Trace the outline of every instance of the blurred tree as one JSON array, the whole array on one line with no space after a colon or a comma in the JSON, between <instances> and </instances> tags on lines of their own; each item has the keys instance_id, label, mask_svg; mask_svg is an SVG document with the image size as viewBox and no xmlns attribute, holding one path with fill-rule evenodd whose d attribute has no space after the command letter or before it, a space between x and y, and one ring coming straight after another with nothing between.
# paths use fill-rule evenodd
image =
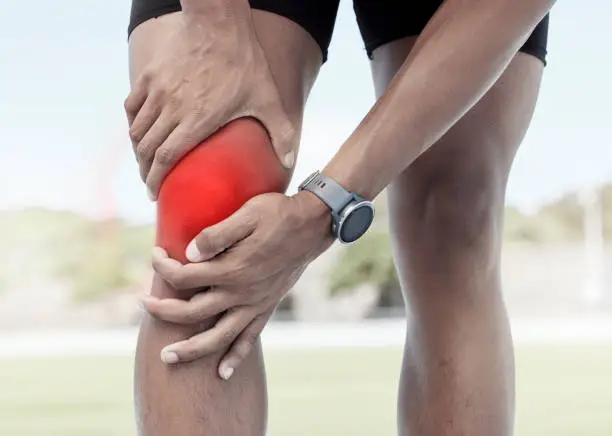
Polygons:
<instances>
[{"instance_id":1,"label":"blurred tree","mask_svg":"<svg viewBox=\"0 0 612 436\"><path fill-rule=\"evenodd\" d=\"M19 211L0 213L0 258L3 268L3 273L11 286L27 286L33 282L52 276L58 261L56 254L62 250L71 247L73 241L72 232L78 233L79 229L88 222L76 214L67 212L52 212L39 208L30 208Z\"/></svg>"},{"instance_id":2,"label":"blurred tree","mask_svg":"<svg viewBox=\"0 0 612 436\"><path fill-rule=\"evenodd\" d=\"M2 267L0 274L0 288L22 283L30 277L61 278L70 286L76 299L93 299L124 288L138 281L150 270L149 257L154 235L154 225L132 226L120 220L93 221L71 212L49 211L38 207L15 212L0 212L0 260ZM386 197L381 196L377 201L377 220L372 230L361 240L345 249L329 277L329 289L332 294L349 291L362 283L375 284L381 293L380 305L391 305L400 302L399 286L393 262L386 218L388 213ZM562 243L582 240L583 209L574 193L542 207L534 215L526 215L513 206L506 209L504 235L505 241L538 244ZM612 183L602 187L605 235L608 241L612 241ZM284 304L290 306L289 298Z\"/></svg>"},{"instance_id":3,"label":"blurred tree","mask_svg":"<svg viewBox=\"0 0 612 436\"><path fill-rule=\"evenodd\" d=\"M393 260L389 232L371 231L358 241L346 248L340 257L337 266L331 270L329 281L329 290L332 295L352 289L361 284L368 283L376 285L380 291L399 288L398 280Z\"/></svg>"},{"instance_id":4,"label":"blurred tree","mask_svg":"<svg viewBox=\"0 0 612 436\"><path fill-rule=\"evenodd\" d=\"M8 284L25 285L28 280L35 279L39 281L58 279L66 282L77 300L94 299L124 288L139 281L150 269L150 252L154 235L154 226L132 226L120 220L93 221L74 213L47 210L38 208L31 208L20 211L0 213L0 240L4 241L0 246L0 260L3 266L2 274Z\"/></svg>"},{"instance_id":5,"label":"blurred tree","mask_svg":"<svg viewBox=\"0 0 612 436\"><path fill-rule=\"evenodd\" d=\"M79 301L97 299L115 291L121 290L138 281L149 267L149 255L153 239L153 226L134 227L128 226L122 220L113 219L103 221L91 222L72 238L74 243L61 252L55 271L57 275L67 280L72 287L75 299Z\"/></svg>"},{"instance_id":6,"label":"blurred tree","mask_svg":"<svg viewBox=\"0 0 612 436\"><path fill-rule=\"evenodd\" d=\"M524 214L516 207L510 206L506 208L504 227L504 239L510 241L537 244L543 242L543 236L537 225L537 220Z\"/></svg>"},{"instance_id":7,"label":"blurred tree","mask_svg":"<svg viewBox=\"0 0 612 436\"><path fill-rule=\"evenodd\" d=\"M133 283L125 264L121 245L115 241L99 241L99 244L94 245L92 251L86 258L82 260L74 271L75 274L71 278L73 289L73 295L77 301L92 300L103 296L126 287Z\"/></svg>"},{"instance_id":8,"label":"blurred tree","mask_svg":"<svg viewBox=\"0 0 612 436\"><path fill-rule=\"evenodd\" d=\"M536 217L540 233L542 236L542 242L574 242L582 240L583 236L583 230L584 208L579 199L578 194L568 194L556 201L542 207L539 211Z\"/></svg>"},{"instance_id":9,"label":"blurred tree","mask_svg":"<svg viewBox=\"0 0 612 436\"><path fill-rule=\"evenodd\" d=\"M349 292L364 283L375 284L381 293L380 305L401 304L398 280L391 252L391 243L387 228L379 222L379 226L354 244L347 246L329 275L329 290L332 295L341 292ZM505 209L504 241L534 244L552 244L582 241L583 235L583 209L576 194L568 194L558 200L542 206L534 215L526 215L517 208L510 206ZM608 240L612 240L612 185L606 185L602 190L605 219L605 230ZM386 207L386 202L380 202L377 206L377 211ZM386 210L381 212L386 215Z\"/></svg>"},{"instance_id":10,"label":"blurred tree","mask_svg":"<svg viewBox=\"0 0 612 436\"><path fill-rule=\"evenodd\" d=\"M602 196L604 219L604 235L607 241L612 242L612 184L607 184L602 189Z\"/></svg>"}]
</instances>

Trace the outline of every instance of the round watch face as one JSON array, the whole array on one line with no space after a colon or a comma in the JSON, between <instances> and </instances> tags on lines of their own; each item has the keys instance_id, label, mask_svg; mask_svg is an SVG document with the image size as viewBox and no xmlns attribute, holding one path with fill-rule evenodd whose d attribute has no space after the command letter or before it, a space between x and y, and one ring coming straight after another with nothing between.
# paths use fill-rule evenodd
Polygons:
<instances>
[{"instance_id":1,"label":"round watch face","mask_svg":"<svg viewBox=\"0 0 612 436\"><path fill-rule=\"evenodd\" d=\"M365 201L348 208L340 225L338 236L339 240L344 243L352 243L361 237L368 229L372 223L374 216L374 209L372 203Z\"/></svg>"}]
</instances>

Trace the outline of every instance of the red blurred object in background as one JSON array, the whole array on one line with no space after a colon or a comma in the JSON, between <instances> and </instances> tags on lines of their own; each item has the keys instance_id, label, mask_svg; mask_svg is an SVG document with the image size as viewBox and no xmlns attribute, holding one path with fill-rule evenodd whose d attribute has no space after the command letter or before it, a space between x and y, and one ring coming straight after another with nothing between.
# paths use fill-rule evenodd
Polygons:
<instances>
[{"instance_id":1,"label":"red blurred object in background","mask_svg":"<svg viewBox=\"0 0 612 436\"><path fill-rule=\"evenodd\" d=\"M267 132L259 122L250 118L242 118L228 124L195 148L183 158L169 174L162 184L157 203L157 245L165 249L169 256L186 264L185 250L190 241L203 229L217 223L230 216L252 197L269 192L285 192L289 181L287 172L281 165L273 149Z\"/></svg>"}]
</instances>

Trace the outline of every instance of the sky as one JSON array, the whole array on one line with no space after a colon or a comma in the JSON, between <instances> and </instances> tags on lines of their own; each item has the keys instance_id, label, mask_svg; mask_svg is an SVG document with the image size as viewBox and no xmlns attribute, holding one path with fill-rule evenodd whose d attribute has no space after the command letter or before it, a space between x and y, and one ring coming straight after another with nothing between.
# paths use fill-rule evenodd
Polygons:
<instances>
[{"instance_id":1,"label":"sky","mask_svg":"<svg viewBox=\"0 0 612 436\"><path fill-rule=\"evenodd\" d=\"M147 198L144 186L140 180L128 137L122 102L129 92L126 31L130 8L128 0L86 2L73 0L31 1L6 3L0 19L0 210L11 210L31 206L72 210L95 218L115 214L133 222L153 222L156 208ZM612 181L612 28L608 19L612 14L612 1L590 0L588 9L583 1L559 1L552 11L548 61L538 105L532 124L515 162L508 188L508 202L525 209L532 209L571 190ZM328 61L323 67L307 106L300 156L290 192L294 192L298 183L313 170L323 167L350 134L375 101L369 66L354 18L351 2L342 1Z\"/></svg>"}]
</instances>

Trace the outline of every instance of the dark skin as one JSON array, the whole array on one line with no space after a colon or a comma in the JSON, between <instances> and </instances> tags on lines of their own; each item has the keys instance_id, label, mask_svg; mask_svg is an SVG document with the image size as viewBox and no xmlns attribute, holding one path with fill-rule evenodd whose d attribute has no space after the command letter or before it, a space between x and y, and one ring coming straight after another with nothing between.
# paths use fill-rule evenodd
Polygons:
<instances>
[{"instance_id":1,"label":"dark skin","mask_svg":"<svg viewBox=\"0 0 612 436\"><path fill-rule=\"evenodd\" d=\"M512 434L514 414L514 379L513 350L500 282L500 258L505 190L510 166L529 124L536 102L543 69L543 63L529 55L518 54L498 81L476 106L392 183L389 189L390 222L396 261L409 316L398 402L399 435ZM376 53L373 70L377 93L381 93L393 75L394 69L415 41L410 38L393 43Z\"/></svg>"},{"instance_id":2,"label":"dark skin","mask_svg":"<svg viewBox=\"0 0 612 436\"><path fill-rule=\"evenodd\" d=\"M512 345L499 282L499 260L504 192L511 163L531 118L542 72L541 61L515 52L554 2L547 1L515 2L500 0L447 0L419 38L405 39L382 46L374 53L373 70L379 102L323 171L354 191L372 198L388 185L394 253L407 302L408 330L400 390L398 432L403 435L512 435L514 393ZM174 299L146 298L145 305L154 316L177 323L193 324L193 311L203 314L201 321L210 322L223 309L241 306L193 339L166 346L161 358L176 357L181 364L143 376L143 383L161 385L168 390L164 399L176 413L192 410L182 424L185 434L218 434L213 432L199 433L198 416L205 415L221 434L262 434L263 409L246 411L232 392L237 389L262 392L263 375L256 363L260 351L257 338L269 314L310 260L325 249L329 241L329 216L325 206L308 192L289 197L271 193L249 202L229 220L201 232L187 253L196 263L183 266L157 251L153 265L174 290L214 284L219 291L188 300L190 296L176 290ZM142 366L163 367L149 361L162 346L168 344L170 324L160 323L156 339L141 340L151 352L141 354ZM197 358L198 368L209 370L221 359L218 375L232 379L227 387L217 389L209 371L176 376L194 364L183 364ZM167 413L144 434L171 434L173 414ZM241 433L217 403L244 413L245 433ZM151 392L142 392L152 409L163 407ZM228 273L238 264L244 269L235 277ZM232 255L215 256L229 246ZM203 326L195 324L192 333L199 332ZM305 243L289 245L301 237Z\"/></svg>"},{"instance_id":3,"label":"dark skin","mask_svg":"<svg viewBox=\"0 0 612 436\"><path fill-rule=\"evenodd\" d=\"M184 340L213 326L216 316L190 326L166 322L145 315L141 328L137 349L135 382L136 412L140 436L204 435L209 436L254 436L263 434L266 425L267 401L264 366L259 342L242 364L240 373L235 375L230 384L219 377L217 370L220 359L226 350L219 350L197 361L170 368L159 359L161 348L174 342ZM320 66L320 52L316 44L301 28L290 21L265 12L253 11L253 19L262 45L266 50L271 70L283 99L283 103L291 112L300 115L296 121L300 122L306 95L313 83ZM132 78L136 78L150 61L163 38L180 24L179 14L171 14L144 23L133 32L130 42L130 62ZM176 298L187 299L192 295L183 291L178 291L156 275L152 284L151 295L161 298ZM286 44L278 44L279 35Z\"/></svg>"}]
</instances>

